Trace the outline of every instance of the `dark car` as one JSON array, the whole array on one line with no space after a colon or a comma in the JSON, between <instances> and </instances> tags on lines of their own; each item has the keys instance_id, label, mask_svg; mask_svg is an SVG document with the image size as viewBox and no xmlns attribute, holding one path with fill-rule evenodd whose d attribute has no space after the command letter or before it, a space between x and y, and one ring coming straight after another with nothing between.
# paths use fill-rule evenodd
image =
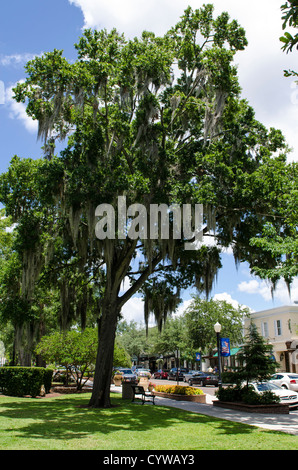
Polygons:
<instances>
[{"instance_id":1,"label":"dark car","mask_svg":"<svg viewBox=\"0 0 298 470\"><path fill-rule=\"evenodd\" d=\"M167 379L168 375L168 371L164 370L160 370L162 369L159 370L154 372L153 374L153 378L156 379Z\"/></svg>"},{"instance_id":2,"label":"dark car","mask_svg":"<svg viewBox=\"0 0 298 470\"><path fill-rule=\"evenodd\" d=\"M190 377L188 381L189 385L198 384L202 386L211 385L218 386L218 382L219 380L218 375L211 373L199 372L195 374L194 374Z\"/></svg>"},{"instance_id":3,"label":"dark car","mask_svg":"<svg viewBox=\"0 0 298 470\"><path fill-rule=\"evenodd\" d=\"M172 368L169 372L167 379L170 380L177 380L177 368ZM183 380L184 376L184 374L188 372L188 369L182 368L180 369L178 369L178 380L184 381Z\"/></svg>"},{"instance_id":4,"label":"dark car","mask_svg":"<svg viewBox=\"0 0 298 470\"><path fill-rule=\"evenodd\" d=\"M137 376L133 373L131 369L122 368L118 368L117 371L121 372L120 373L123 377L123 382L126 382L136 384L137 382Z\"/></svg>"}]
</instances>

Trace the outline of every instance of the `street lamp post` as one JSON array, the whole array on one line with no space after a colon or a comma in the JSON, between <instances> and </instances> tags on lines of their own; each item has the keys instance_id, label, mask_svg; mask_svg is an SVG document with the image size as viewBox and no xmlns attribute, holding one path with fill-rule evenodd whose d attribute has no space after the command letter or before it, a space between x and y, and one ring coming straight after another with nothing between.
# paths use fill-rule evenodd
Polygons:
<instances>
[{"instance_id":1,"label":"street lamp post","mask_svg":"<svg viewBox=\"0 0 298 470\"><path fill-rule=\"evenodd\" d=\"M176 377L177 385L179 385L179 366L180 364L179 365L180 360L179 362L180 356L180 351L177 347L175 354L176 358Z\"/></svg>"},{"instance_id":2,"label":"street lamp post","mask_svg":"<svg viewBox=\"0 0 298 470\"><path fill-rule=\"evenodd\" d=\"M220 389L222 387L221 374L221 365L220 346L220 338L221 326L219 322L218 322L214 325L214 329L216 333L217 337L217 341L218 359L218 364L219 378L218 385Z\"/></svg>"}]
</instances>

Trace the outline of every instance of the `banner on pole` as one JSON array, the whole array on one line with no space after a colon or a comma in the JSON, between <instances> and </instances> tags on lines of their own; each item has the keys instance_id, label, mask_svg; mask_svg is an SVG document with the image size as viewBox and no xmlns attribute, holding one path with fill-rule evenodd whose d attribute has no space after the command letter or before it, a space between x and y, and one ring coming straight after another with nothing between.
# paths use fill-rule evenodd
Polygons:
<instances>
[{"instance_id":1,"label":"banner on pole","mask_svg":"<svg viewBox=\"0 0 298 470\"><path fill-rule=\"evenodd\" d=\"M225 357L230 356L230 342L229 338L220 338L220 345L221 353L220 351L221 356Z\"/></svg>"},{"instance_id":2,"label":"banner on pole","mask_svg":"<svg viewBox=\"0 0 298 470\"><path fill-rule=\"evenodd\" d=\"M201 354L198 352L195 353L195 357L196 359L194 360L199 361L201 360Z\"/></svg>"}]
</instances>

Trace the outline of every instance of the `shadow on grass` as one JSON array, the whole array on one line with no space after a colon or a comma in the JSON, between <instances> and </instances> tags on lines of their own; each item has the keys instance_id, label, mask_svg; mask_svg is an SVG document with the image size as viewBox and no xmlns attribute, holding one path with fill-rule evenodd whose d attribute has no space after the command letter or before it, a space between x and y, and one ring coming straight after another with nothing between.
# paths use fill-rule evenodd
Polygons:
<instances>
[{"instance_id":1,"label":"shadow on grass","mask_svg":"<svg viewBox=\"0 0 298 470\"><path fill-rule=\"evenodd\" d=\"M57 398L33 399L5 398L1 396L0 407L0 418L7 418L14 421L14 427L19 437L24 438L67 440L84 438L91 434L98 433L108 435L118 431L137 431L141 433L148 430L158 429L158 431L182 424L199 425L212 425L213 432L218 434L247 435L254 431L251 426L171 408L149 404L141 405L112 395L112 404L118 405L108 409L95 409L86 407L89 401L89 396L65 396ZM1 429L8 433L11 429ZM19 419L20 427L16 426Z\"/></svg>"}]
</instances>

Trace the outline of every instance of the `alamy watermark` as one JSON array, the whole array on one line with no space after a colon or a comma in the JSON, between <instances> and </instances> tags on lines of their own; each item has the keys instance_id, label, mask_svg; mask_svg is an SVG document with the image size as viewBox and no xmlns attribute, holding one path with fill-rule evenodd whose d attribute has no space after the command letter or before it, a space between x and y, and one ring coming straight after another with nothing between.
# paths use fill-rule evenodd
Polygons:
<instances>
[{"instance_id":1,"label":"alamy watermark","mask_svg":"<svg viewBox=\"0 0 298 470\"><path fill-rule=\"evenodd\" d=\"M96 209L95 216L99 218L95 228L96 237L101 240L108 239L126 239L127 237L131 239L155 240L160 239L167 240L171 239L178 240L185 239L184 246L185 250L193 250L198 249L198 244L203 241L203 204L184 204L181 206L174 204L169 206L166 204L150 204L148 210L143 204L135 203L127 207L126 196L119 196L116 209L110 204L100 204Z\"/></svg>"}]
</instances>

